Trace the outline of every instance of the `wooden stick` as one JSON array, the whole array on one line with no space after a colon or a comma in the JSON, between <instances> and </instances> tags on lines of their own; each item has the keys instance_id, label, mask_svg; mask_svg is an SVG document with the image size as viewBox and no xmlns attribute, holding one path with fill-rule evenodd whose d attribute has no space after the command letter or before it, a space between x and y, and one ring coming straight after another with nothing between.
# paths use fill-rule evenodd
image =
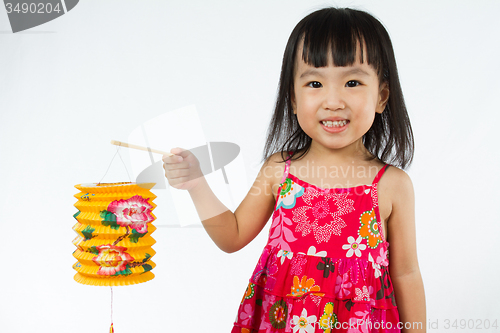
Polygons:
<instances>
[{"instance_id":1,"label":"wooden stick","mask_svg":"<svg viewBox=\"0 0 500 333\"><path fill-rule=\"evenodd\" d=\"M173 156L174 154L147 147L144 147L136 145L126 143L114 140L113 141L112 139L111 144L124 147L140 150L147 151L160 154L169 156Z\"/></svg>"}]
</instances>

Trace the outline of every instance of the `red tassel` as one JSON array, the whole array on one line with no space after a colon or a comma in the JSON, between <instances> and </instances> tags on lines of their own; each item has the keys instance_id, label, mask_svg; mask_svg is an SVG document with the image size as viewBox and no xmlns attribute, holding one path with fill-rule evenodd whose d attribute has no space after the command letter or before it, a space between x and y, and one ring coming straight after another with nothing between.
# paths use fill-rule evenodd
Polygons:
<instances>
[{"instance_id":1,"label":"red tassel","mask_svg":"<svg viewBox=\"0 0 500 333\"><path fill-rule=\"evenodd\" d=\"M111 323L110 332L110 333L114 333L113 323Z\"/></svg>"}]
</instances>

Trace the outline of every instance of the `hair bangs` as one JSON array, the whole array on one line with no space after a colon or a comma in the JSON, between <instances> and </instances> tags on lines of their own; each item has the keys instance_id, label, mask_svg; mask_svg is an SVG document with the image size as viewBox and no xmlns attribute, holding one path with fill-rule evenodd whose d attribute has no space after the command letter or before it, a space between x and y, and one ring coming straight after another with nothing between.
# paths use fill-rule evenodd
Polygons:
<instances>
[{"instance_id":1,"label":"hair bangs","mask_svg":"<svg viewBox=\"0 0 500 333\"><path fill-rule=\"evenodd\" d=\"M334 66L351 66L358 60L361 64L366 60L369 65L372 65L381 80L382 76L381 73L384 67L381 54L382 53L381 46L376 43L377 39L374 32L375 28L371 22L355 12L352 12L339 10L339 12L324 12L313 20L305 21L300 32L302 39L302 58L306 64L316 67L324 67L328 66L330 58ZM360 58L356 60L358 46L360 49Z\"/></svg>"}]
</instances>

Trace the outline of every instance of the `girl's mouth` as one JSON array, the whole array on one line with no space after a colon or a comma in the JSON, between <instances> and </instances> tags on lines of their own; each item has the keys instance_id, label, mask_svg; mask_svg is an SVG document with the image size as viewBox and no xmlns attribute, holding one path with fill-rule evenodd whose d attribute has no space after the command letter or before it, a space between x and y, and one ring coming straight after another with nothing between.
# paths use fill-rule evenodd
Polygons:
<instances>
[{"instance_id":1,"label":"girl's mouth","mask_svg":"<svg viewBox=\"0 0 500 333\"><path fill-rule=\"evenodd\" d=\"M327 127L340 127L345 126L348 122L348 120L343 120L339 121L321 121L322 124Z\"/></svg>"},{"instance_id":2,"label":"girl's mouth","mask_svg":"<svg viewBox=\"0 0 500 333\"><path fill-rule=\"evenodd\" d=\"M349 120L343 119L345 120L325 121L320 121L321 125L324 130L330 133L336 133L344 131L348 126L349 122Z\"/></svg>"}]
</instances>

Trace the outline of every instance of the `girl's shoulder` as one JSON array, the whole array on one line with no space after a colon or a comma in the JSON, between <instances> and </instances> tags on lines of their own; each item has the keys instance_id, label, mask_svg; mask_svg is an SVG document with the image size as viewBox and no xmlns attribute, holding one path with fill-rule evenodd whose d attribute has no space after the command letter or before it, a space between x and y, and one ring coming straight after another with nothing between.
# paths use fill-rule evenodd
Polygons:
<instances>
[{"instance_id":1,"label":"girl's shoulder","mask_svg":"<svg viewBox=\"0 0 500 333\"><path fill-rule=\"evenodd\" d=\"M389 165L380 180L378 185L379 189L385 189L396 196L398 192L405 191L413 191L413 185L410 176L403 170L393 165Z\"/></svg>"},{"instance_id":2,"label":"girl's shoulder","mask_svg":"<svg viewBox=\"0 0 500 333\"><path fill-rule=\"evenodd\" d=\"M412 180L406 172L399 168L391 165L386 170L380 179L377 185L378 198L381 216L383 220L387 219L394 214L395 211L400 211L411 210L414 204L414 190Z\"/></svg>"}]
</instances>

